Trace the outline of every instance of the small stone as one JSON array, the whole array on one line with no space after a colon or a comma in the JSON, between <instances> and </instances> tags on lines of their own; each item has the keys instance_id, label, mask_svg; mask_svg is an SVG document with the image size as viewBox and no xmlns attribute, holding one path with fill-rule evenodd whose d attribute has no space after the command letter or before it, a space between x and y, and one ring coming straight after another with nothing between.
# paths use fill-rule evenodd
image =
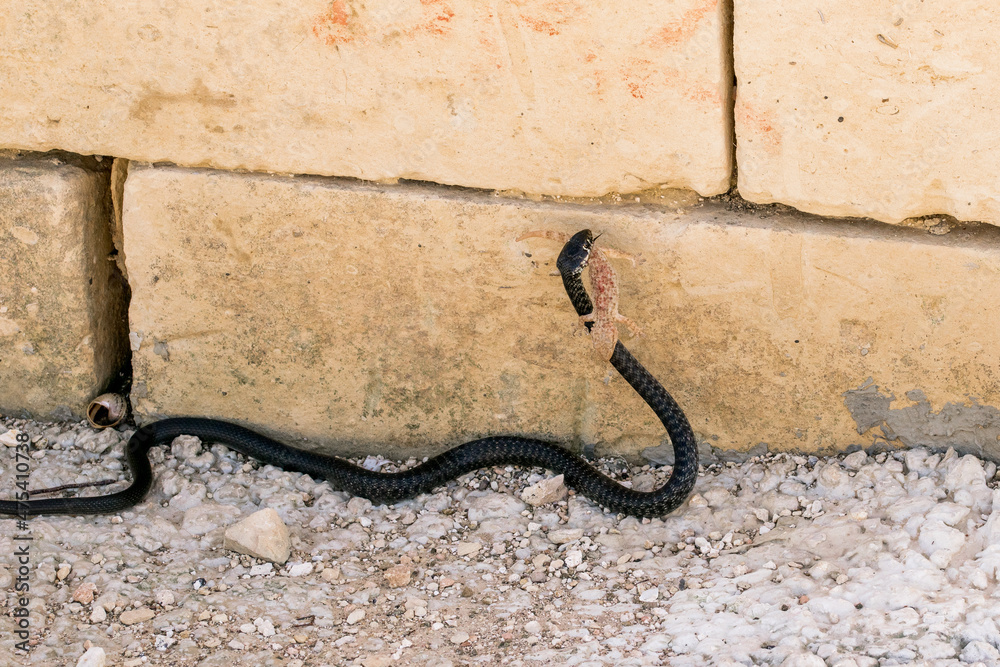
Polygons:
<instances>
[{"instance_id":1,"label":"small stone","mask_svg":"<svg viewBox=\"0 0 1000 667\"><path fill-rule=\"evenodd\" d=\"M857 471L868 462L868 456L866 452L862 451L857 451L846 456L843 462L844 467L850 470Z\"/></svg>"},{"instance_id":2,"label":"small stone","mask_svg":"<svg viewBox=\"0 0 1000 667\"><path fill-rule=\"evenodd\" d=\"M937 520L925 522L919 531L918 544L925 555L927 555L931 562L943 569L948 566L952 558L964 545L966 541L966 536L963 532L950 527Z\"/></svg>"},{"instance_id":3,"label":"small stone","mask_svg":"<svg viewBox=\"0 0 1000 667\"><path fill-rule=\"evenodd\" d=\"M268 619L264 618L258 618L254 620L253 625L257 632L261 634L262 636L267 637L273 636L276 632L272 622Z\"/></svg>"},{"instance_id":4,"label":"small stone","mask_svg":"<svg viewBox=\"0 0 1000 667\"><path fill-rule=\"evenodd\" d=\"M6 446L15 447L19 444L17 438L19 431L15 429L11 429L0 435L0 443Z\"/></svg>"},{"instance_id":5,"label":"small stone","mask_svg":"<svg viewBox=\"0 0 1000 667\"><path fill-rule=\"evenodd\" d=\"M460 542L455 545L457 548L457 555L461 557L474 554L478 552L482 546L480 543L470 542Z\"/></svg>"},{"instance_id":6,"label":"small stone","mask_svg":"<svg viewBox=\"0 0 1000 667\"><path fill-rule=\"evenodd\" d=\"M781 664L781 667L826 667L826 661L814 654L802 652L790 654Z\"/></svg>"},{"instance_id":7,"label":"small stone","mask_svg":"<svg viewBox=\"0 0 1000 667\"><path fill-rule=\"evenodd\" d=\"M547 535L548 539L554 544L563 544L573 542L580 539L583 535L583 530L578 528L576 529L565 529L550 531Z\"/></svg>"},{"instance_id":8,"label":"small stone","mask_svg":"<svg viewBox=\"0 0 1000 667\"><path fill-rule=\"evenodd\" d=\"M67 563L62 563L59 567L56 574L57 579L61 581L66 579L69 575L71 571L71 565Z\"/></svg>"},{"instance_id":9,"label":"small stone","mask_svg":"<svg viewBox=\"0 0 1000 667\"><path fill-rule=\"evenodd\" d=\"M95 594L97 590L96 584L92 582L85 582L76 588L72 596L73 600L82 604L90 604L94 599Z\"/></svg>"},{"instance_id":10,"label":"small stone","mask_svg":"<svg viewBox=\"0 0 1000 667\"><path fill-rule=\"evenodd\" d=\"M182 435L175 438L171 444L171 454L176 458L183 462L198 455L202 448L202 443L200 439L194 436Z\"/></svg>"},{"instance_id":11,"label":"small stone","mask_svg":"<svg viewBox=\"0 0 1000 667\"><path fill-rule=\"evenodd\" d=\"M1000 651L986 641L977 640L971 642L964 647L960 657L961 661L965 663L984 663L988 665L995 665L1000 663Z\"/></svg>"},{"instance_id":12,"label":"small stone","mask_svg":"<svg viewBox=\"0 0 1000 667\"><path fill-rule=\"evenodd\" d=\"M945 477L943 482L946 489L952 492L962 489L978 486L985 486L986 480L982 462L973 455L965 455L951 466Z\"/></svg>"},{"instance_id":13,"label":"small stone","mask_svg":"<svg viewBox=\"0 0 1000 667\"><path fill-rule=\"evenodd\" d=\"M529 634L536 635L540 635L542 631L542 627L540 623L535 620L527 622L524 626L524 630Z\"/></svg>"},{"instance_id":14,"label":"small stone","mask_svg":"<svg viewBox=\"0 0 1000 667\"><path fill-rule=\"evenodd\" d=\"M705 497L695 492L689 499L688 503L690 508L700 508L708 506L708 502Z\"/></svg>"},{"instance_id":15,"label":"small stone","mask_svg":"<svg viewBox=\"0 0 1000 667\"><path fill-rule=\"evenodd\" d=\"M427 605L427 600L422 598L412 597L408 597L404 603L404 609L409 611L419 609L417 608L422 608L426 609Z\"/></svg>"},{"instance_id":16,"label":"small stone","mask_svg":"<svg viewBox=\"0 0 1000 667\"><path fill-rule=\"evenodd\" d=\"M462 644L470 639L470 635L466 632L462 631L458 631L450 637L450 642L456 645Z\"/></svg>"},{"instance_id":17,"label":"small stone","mask_svg":"<svg viewBox=\"0 0 1000 667\"><path fill-rule=\"evenodd\" d=\"M95 605L92 610L90 617L91 623L96 624L103 623L107 617L107 613L103 606Z\"/></svg>"},{"instance_id":18,"label":"small stone","mask_svg":"<svg viewBox=\"0 0 1000 667\"><path fill-rule=\"evenodd\" d=\"M346 620L348 625L353 625L365 618L366 612L361 609L357 609L349 614Z\"/></svg>"},{"instance_id":19,"label":"small stone","mask_svg":"<svg viewBox=\"0 0 1000 667\"><path fill-rule=\"evenodd\" d=\"M267 575L272 573L274 568L272 563L265 563L251 566L249 573L250 576L262 576Z\"/></svg>"},{"instance_id":20,"label":"small stone","mask_svg":"<svg viewBox=\"0 0 1000 667\"><path fill-rule=\"evenodd\" d=\"M291 550L289 531L276 511L272 507L254 513L245 519L227 528L224 541L224 548L254 557L282 564L287 561Z\"/></svg>"},{"instance_id":21,"label":"small stone","mask_svg":"<svg viewBox=\"0 0 1000 667\"><path fill-rule=\"evenodd\" d=\"M571 568L575 568L582 564L583 558L582 551L575 549L567 551L564 559L566 567Z\"/></svg>"},{"instance_id":22,"label":"small stone","mask_svg":"<svg viewBox=\"0 0 1000 667\"><path fill-rule=\"evenodd\" d=\"M391 656L381 655L373 655L362 659L361 663L363 667L390 667L394 661Z\"/></svg>"},{"instance_id":23,"label":"small stone","mask_svg":"<svg viewBox=\"0 0 1000 667\"><path fill-rule=\"evenodd\" d=\"M129 610L121 613L118 621L127 626L132 625L150 620L155 617L155 613L147 607L141 607Z\"/></svg>"},{"instance_id":24,"label":"small stone","mask_svg":"<svg viewBox=\"0 0 1000 667\"><path fill-rule=\"evenodd\" d=\"M639 598L641 602L653 602L657 600L659 596L659 592L657 588L650 588L640 594Z\"/></svg>"},{"instance_id":25,"label":"small stone","mask_svg":"<svg viewBox=\"0 0 1000 667\"><path fill-rule=\"evenodd\" d=\"M955 526L969 515L971 508L956 503L946 502L940 502L931 508L925 515L925 519L929 521L937 520L942 522L949 526Z\"/></svg>"},{"instance_id":26,"label":"small stone","mask_svg":"<svg viewBox=\"0 0 1000 667\"><path fill-rule=\"evenodd\" d=\"M522 500L533 506L538 506L559 501L566 497L568 490L564 483L564 475L557 475L557 476L545 479L537 483L525 488L521 495Z\"/></svg>"},{"instance_id":27,"label":"small stone","mask_svg":"<svg viewBox=\"0 0 1000 667\"><path fill-rule=\"evenodd\" d=\"M106 653L102 647L92 646L83 653L76 664L76 667L105 667L106 663Z\"/></svg>"},{"instance_id":28,"label":"small stone","mask_svg":"<svg viewBox=\"0 0 1000 667\"><path fill-rule=\"evenodd\" d=\"M307 562L303 563L296 563L290 566L287 570L288 576L295 577L305 576L313 572L313 563Z\"/></svg>"},{"instance_id":29,"label":"small stone","mask_svg":"<svg viewBox=\"0 0 1000 667\"><path fill-rule=\"evenodd\" d=\"M404 564L398 564L386 570L384 574L386 581L390 587L395 588L405 587L410 583L412 576L412 570L411 566Z\"/></svg>"},{"instance_id":30,"label":"small stone","mask_svg":"<svg viewBox=\"0 0 1000 667\"><path fill-rule=\"evenodd\" d=\"M322 570L321 577L326 581L331 582L335 581L339 579L341 575L341 569L338 567L329 567Z\"/></svg>"},{"instance_id":31,"label":"small stone","mask_svg":"<svg viewBox=\"0 0 1000 667\"><path fill-rule=\"evenodd\" d=\"M156 593L155 598L156 602L163 606L169 606L175 604L175 596L171 591L167 590L161 590Z\"/></svg>"}]
</instances>

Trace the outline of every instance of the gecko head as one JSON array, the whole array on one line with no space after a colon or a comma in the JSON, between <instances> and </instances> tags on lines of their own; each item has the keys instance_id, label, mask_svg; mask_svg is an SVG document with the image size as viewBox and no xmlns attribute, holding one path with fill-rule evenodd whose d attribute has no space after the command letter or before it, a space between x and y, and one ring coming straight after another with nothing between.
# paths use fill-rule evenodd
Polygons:
<instances>
[{"instance_id":1,"label":"gecko head","mask_svg":"<svg viewBox=\"0 0 1000 667\"><path fill-rule=\"evenodd\" d=\"M557 267L561 274L568 275L579 274L587 266L592 248L596 239L588 228L573 235L563 248L557 260Z\"/></svg>"}]
</instances>

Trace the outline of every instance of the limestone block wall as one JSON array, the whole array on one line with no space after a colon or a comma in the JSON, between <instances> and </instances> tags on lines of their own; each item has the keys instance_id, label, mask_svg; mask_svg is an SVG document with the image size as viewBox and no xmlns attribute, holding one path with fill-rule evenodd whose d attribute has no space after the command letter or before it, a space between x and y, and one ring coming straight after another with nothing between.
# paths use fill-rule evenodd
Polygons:
<instances>
[{"instance_id":1,"label":"limestone block wall","mask_svg":"<svg viewBox=\"0 0 1000 667\"><path fill-rule=\"evenodd\" d=\"M134 372L131 398L139 421L180 413L224 417L347 452L425 453L486 433L531 434L629 455L662 442L662 429L619 377L592 353L554 273L555 243L513 240L532 228L604 231L601 242L644 256L644 265L619 265L623 309L647 334L629 345L685 407L700 439L723 448L829 449L882 440L905 444L946 445L995 457L1000 430L994 304L998 255L997 154L993 19L979 0L873 8L853 0L826 8L765 0L589 3L558 0L340 0L138 3L111 6L90 0L63 7L30 0L0 5L0 149L74 151L76 158L23 158L0 167L0 308L0 412L77 414L120 367ZM59 282L38 267L60 266Z\"/></svg>"},{"instance_id":2,"label":"limestone block wall","mask_svg":"<svg viewBox=\"0 0 1000 667\"><path fill-rule=\"evenodd\" d=\"M115 3L93 0L63 5L33 0L0 5L0 59L7 63L0 102L0 145L39 150L54 148L190 166L356 177L371 180L406 178L473 187L575 196L639 191L664 184L712 195L729 190L731 173L731 72L726 5L715 0L623 0L614 4L536 0L490 3L473 0L258 0L236 4L227 2Z\"/></svg>"},{"instance_id":3,"label":"limestone block wall","mask_svg":"<svg viewBox=\"0 0 1000 667\"><path fill-rule=\"evenodd\" d=\"M132 164L124 189L125 248L133 294L130 316L136 377L133 401L142 418L191 413L233 418L355 451L430 451L477 435L515 433L600 445L601 451L633 452L660 444L665 434L653 414L607 364L594 356L554 269L559 244L541 238L515 242L526 231L543 228L572 232L585 227L606 232L600 242L646 259L635 268L621 261L622 311L645 327L645 336L627 343L683 404L700 438L722 448L742 449L762 441L786 448L829 449L859 440L859 430L891 434L905 408L923 402L925 414L973 395L989 406L1000 402L998 349L990 343L1000 319L990 306L1000 297L1000 233L941 237L915 230L820 221L802 215L764 221L713 204L677 212L642 205L569 207L424 186L380 186L337 180L241 174ZM996 455L1000 423L973 409L937 438L913 428L906 436Z\"/></svg>"},{"instance_id":4,"label":"limestone block wall","mask_svg":"<svg viewBox=\"0 0 1000 667\"><path fill-rule=\"evenodd\" d=\"M111 162L66 155L21 154L0 150L0 406L4 413L66 418L83 414L89 400L113 382L128 356L126 311L126 284L116 267L110 227L111 203L108 191Z\"/></svg>"},{"instance_id":5,"label":"limestone block wall","mask_svg":"<svg viewBox=\"0 0 1000 667\"><path fill-rule=\"evenodd\" d=\"M830 6L769 0L735 3L735 68L739 84L735 110L740 195L754 202L779 202L822 215L869 217L896 224L914 216L945 214L961 219L1000 224L1000 103L994 93L1000 83L1000 43L995 39L1000 23L993 4L981 1L873 3L862 0L843 0Z\"/></svg>"}]
</instances>

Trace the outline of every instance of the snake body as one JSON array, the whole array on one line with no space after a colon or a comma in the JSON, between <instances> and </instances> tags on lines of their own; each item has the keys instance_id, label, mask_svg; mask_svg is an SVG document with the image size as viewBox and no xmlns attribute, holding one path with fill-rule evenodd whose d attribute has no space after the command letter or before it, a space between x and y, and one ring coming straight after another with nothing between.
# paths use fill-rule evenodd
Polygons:
<instances>
[{"instance_id":1,"label":"snake body","mask_svg":"<svg viewBox=\"0 0 1000 667\"><path fill-rule=\"evenodd\" d=\"M596 470L585 459L553 443L515 436L486 437L460 445L406 471L380 474L340 459L293 448L239 425L214 419L185 417L164 419L138 428L126 445L126 458L133 482L123 490L103 496L15 501L0 501L0 514L27 516L60 514L79 515L115 513L140 503L154 483L148 452L152 447L171 443L179 435L194 435L206 442L223 444L250 457L290 471L297 471L328 481L334 488L369 499L374 503L392 503L430 491L466 473L488 466L509 465L544 468L563 475L566 485L612 511L642 517L664 516L680 506L690 494L697 476L698 462L696 441L686 417L674 399L619 341L609 361L653 410L667 430L675 450L675 463L670 477L658 490L643 492L628 488ZM588 229L575 234L561 251L557 263L566 291L579 316L589 314L594 308L580 277L588 261L594 238Z\"/></svg>"}]
</instances>

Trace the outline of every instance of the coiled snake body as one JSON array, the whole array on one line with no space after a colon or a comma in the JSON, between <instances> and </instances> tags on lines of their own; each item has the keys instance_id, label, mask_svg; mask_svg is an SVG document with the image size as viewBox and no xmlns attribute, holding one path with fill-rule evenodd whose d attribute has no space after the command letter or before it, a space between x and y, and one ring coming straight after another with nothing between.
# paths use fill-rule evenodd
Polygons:
<instances>
[{"instance_id":1,"label":"coiled snake body","mask_svg":"<svg viewBox=\"0 0 1000 667\"><path fill-rule=\"evenodd\" d=\"M689 424L680 407L652 375L617 341L610 362L653 410L664 425L674 446L675 462L671 476L657 491L645 492L630 489L597 471L585 459L555 444L522 437L504 436L484 438L460 445L406 471L394 473L373 472L336 457L326 456L295 449L239 425L206 418L169 418L143 426L134 433L126 447L126 457L133 481L126 489L105 496L14 501L0 501L0 514L28 516L57 514L80 515L114 513L139 503L146 495L154 481L147 453L153 446L168 444L178 435L194 435L207 442L220 443L256 459L290 471L299 471L328 481L334 488L381 503L391 503L427 492L463 474L488 466L511 465L545 468L564 475L566 485L612 511L642 517L662 516L674 510L686 500L695 482L698 468L697 445ZM593 306L580 278L595 240L589 229L576 233L561 251L557 263L566 290L579 316L590 314Z\"/></svg>"}]
</instances>

